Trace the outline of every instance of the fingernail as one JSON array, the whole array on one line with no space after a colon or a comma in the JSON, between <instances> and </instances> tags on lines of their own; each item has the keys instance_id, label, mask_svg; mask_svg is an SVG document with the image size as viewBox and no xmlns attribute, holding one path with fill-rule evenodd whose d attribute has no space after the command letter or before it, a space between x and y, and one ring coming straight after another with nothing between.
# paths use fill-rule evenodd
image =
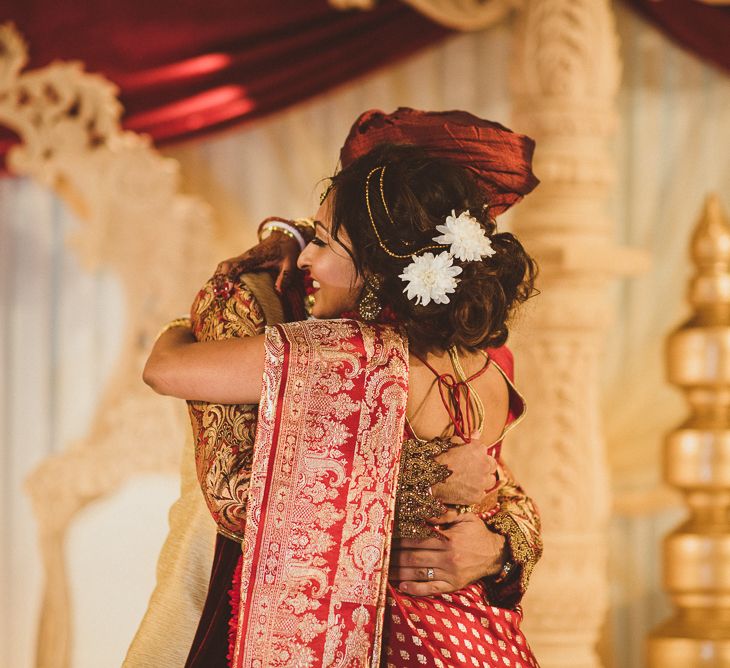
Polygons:
<instances>
[{"instance_id":1,"label":"fingernail","mask_svg":"<svg viewBox=\"0 0 730 668\"><path fill-rule=\"evenodd\" d=\"M407 592L408 590L408 586L405 584L400 584L398 588L400 592Z\"/></svg>"}]
</instances>

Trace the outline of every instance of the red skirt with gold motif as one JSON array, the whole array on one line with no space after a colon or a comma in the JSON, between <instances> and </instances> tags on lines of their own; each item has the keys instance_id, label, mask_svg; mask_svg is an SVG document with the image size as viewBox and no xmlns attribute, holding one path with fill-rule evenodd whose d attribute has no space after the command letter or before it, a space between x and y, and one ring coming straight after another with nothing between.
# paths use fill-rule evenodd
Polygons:
<instances>
[{"instance_id":1,"label":"red skirt with gold motif","mask_svg":"<svg viewBox=\"0 0 730 668\"><path fill-rule=\"evenodd\" d=\"M413 667L444 668L471 666L478 668L537 668L537 663L520 629L522 616L519 608L510 610L490 606L487 602L485 589L481 583L473 583L454 593L425 597L409 596L389 586L386 606L381 668L409 668ZM219 535L207 600L198 630L186 664L187 668L229 668L232 654L230 644L234 641L237 615L241 549L238 543Z\"/></svg>"},{"instance_id":2,"label":"red skirt with gold motif","mask_svg":"<svg viewBox=\"0 0 730 668\"><path fill-rule=\"evenodd\" d=\"M538 665L520 629L522 617L520 609L508 610L491 606L486 601L486 593L482 583L473 583L454 593L423 597L408 596L389 586L386 613L386 619L381 664L381 668L403 668L421 666L432 668L446 668L468 666L479 668L536 668Z\"/></svg>"}]
</instances>

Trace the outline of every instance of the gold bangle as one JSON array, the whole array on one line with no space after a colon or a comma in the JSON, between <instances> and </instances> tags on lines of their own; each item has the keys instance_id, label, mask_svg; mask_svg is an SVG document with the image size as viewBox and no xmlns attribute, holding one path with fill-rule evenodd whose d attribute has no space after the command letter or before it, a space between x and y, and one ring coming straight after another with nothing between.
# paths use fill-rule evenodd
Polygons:
<instances>
[{"instance_id":1,"label":"gold bangle","mask_svg":"<svg viewBox=\"0 0 730 668\"><path fill-rule=\"evenodd\" d=\"M263 231L270 233L275 231L279 232L292 239L296 240L295 235L291 231L279 226L274 225L270 225ZM270 235L265 235L262 240L268 237Z\"/></svg>"},{"instance_id":2,"label":"gold bangle","mask_svg":"<svg viewBox=\"0 0 730 668\"><path fill-rule=\"evenodd\" d=\"M291 225L292 221L275 216L273 216L265 219L260 223L257 229L257 237L261 242L262 238L262 234L265 230L269 224L274 223L274 224L279 223L286 225Z\"/></svg>"},{"instance_id":3,"label":"gold bangle","mask_svg":"<svg viewBox=\"0 0 730 668\"><path fill-rule=\"evenodd\" d=\"M155 342L165 333L171 329L184 327L190 329L191 327L191 318L186 316L177 318L169 322L164 326L161 329L155 337Z\"/></svg>"}]
</instances>

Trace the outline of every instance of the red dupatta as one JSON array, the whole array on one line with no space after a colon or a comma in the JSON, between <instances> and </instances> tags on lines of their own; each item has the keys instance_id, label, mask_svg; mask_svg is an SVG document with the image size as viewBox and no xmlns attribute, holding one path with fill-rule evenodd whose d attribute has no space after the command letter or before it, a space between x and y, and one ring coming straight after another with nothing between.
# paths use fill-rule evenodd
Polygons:
<instances>
[{"instance_id":1,"label":"red dupatta","mask_svg":"<svg viewBox=\"0 0 730 668\"><path fill-rule=\"evenodd\" d=\"M407 339L391 327L344 320L294 322L267 329L265 368L243 546L241 597L233 662L234 668L301 666L378 666L382 633L395 496L406 407L408 376Z\"/></svg>"}]
</instances>

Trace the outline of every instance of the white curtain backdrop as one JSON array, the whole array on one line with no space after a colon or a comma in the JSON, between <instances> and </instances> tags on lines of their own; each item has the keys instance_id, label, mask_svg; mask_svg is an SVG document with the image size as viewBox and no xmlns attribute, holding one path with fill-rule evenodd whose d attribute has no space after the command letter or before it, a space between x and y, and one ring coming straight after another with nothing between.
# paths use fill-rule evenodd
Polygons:
<instances>
[{"instance_id":1,"label":"white curtain backdrop","mask_svg":"<svg viewBox=\"0 0 730 668\"><path fill-rule=\"evenodd\" d=\"M680 396L663 381L662 345L665 334L684 317L683 296L689 272L686 243L707 191L716 190L730 209L730 77L670 44L654 30L619 5L617 9L625 76L619 99L621 124L615 144L619 175L611 205L619 243L649 250L655 263L648 274L616 285L616 322L607 339L605 367L605 421L617 500L612 533L612 612L604 641L608 666L640 667L643 636L668 610L659 586L659 539L681 512L674 497L658 487L658 455L662 434L679 421L684 409ZM24 179L0 179L0 354L1 514L0 561L1 572L0 665L22 668L33 666L34 636L43 579L31 509L23 491L23 479L44 458L63 449L86 432L98 396L119 349L124 312L114 276L85 273L62 239L76 223L57 198ZM511 26L504 24L486 31L460 36L403 64L255 125L164 151L182 163L186 189L210 202L230 233L231 256L252 242L257 221L268 215L298 216L315 210L315 183L332 172L342 140L356 114L371 106L390 110L400 105L434 109L461 108L510 125L509 67ZM136 478L119 493L83 513L69 535L68 553L76 630L73 668L119 665L153 586L155 557L164 536L167 508L177 492L174 476Z\"/></svg>"}]
</instances>

